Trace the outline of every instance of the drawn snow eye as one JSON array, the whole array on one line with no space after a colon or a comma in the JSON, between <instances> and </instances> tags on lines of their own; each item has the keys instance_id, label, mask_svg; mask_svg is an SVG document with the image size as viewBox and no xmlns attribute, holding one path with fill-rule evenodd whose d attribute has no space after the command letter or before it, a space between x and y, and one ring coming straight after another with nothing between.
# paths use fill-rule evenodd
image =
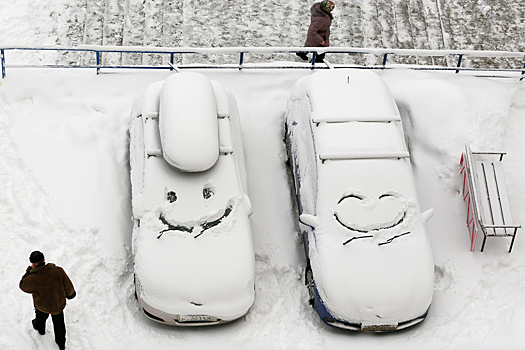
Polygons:
<instances>
[{"instance_id":1,"label":"drawn snow eye","mask_svg":"<svg viewBox=\"0 0 525 350\"><path fill-rule=\"evenodd\" d=\"M177 196L175 192L174 191L171 191L167 192L166 196L168 201L171 203L175 202L177 200Z\"/></svg>"},{"instance_id":2,"label":"drawn snow eye","mask_svg":"<svg viewBox=\"0 0 525 350\"><path fill-rule=\"evenodd\" d=\"M397 197L391 194L381 194L383 195L379 196L379 200L380 199L391 197L395 199L396 197L397 199Z\"/></svg>"},{"instance_id":3,"label":"drawn snow eye","mask_svg":"<svg viewBox=\"0 0 525 350\"><path fill-rule=\"evenodd\" d=\"M210 198L214 195L214 191L209 187L205 187L203 190L203 198L206 200Z\"/></svg>"},{"instance_id":4,"label":"drawn snow eye","mask_svg":"<svg viewBox=\"0 0 525 350\"><path fill-rule=\"evenodd\" d=\"M344 195L338 202L339 205L343 200L345 200L350 198L354 198L360 200L364 200L364 198L363 197L356 194L351 194L349 195Z\"/></svg>"}]
</instances>

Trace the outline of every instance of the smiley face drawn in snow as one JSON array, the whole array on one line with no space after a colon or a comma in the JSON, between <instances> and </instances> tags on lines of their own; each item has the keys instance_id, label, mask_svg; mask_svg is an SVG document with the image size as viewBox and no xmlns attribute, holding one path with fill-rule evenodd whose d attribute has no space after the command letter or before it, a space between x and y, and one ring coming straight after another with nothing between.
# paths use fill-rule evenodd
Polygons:
<instances>
[{"instance_id":1,"label":"smiley face drawn in snow","mask_svg":"<svg viewBox=\"0 0 525 350\"><path fill-rule=\"evenodd\" d=\"M233 197L226 201L225 205L218 208L214 205L210 205L216 194L216 189L209 185L205 185L202 191L200 200L202 205L197 205L195 212L204 211L208 213L200 217L183 220L177 220L177 204L184 206L190 203L178 203L182 201L174 190L166 190L166 200L167 204L163 211L159 214L159 219L166 228L159 232L158 239L162 237L165 232L174 231L186 232L190 234L195 238L198 238L208 230L221 224L232 212L236 201ZM195 198L193 198L193 204L195 204Z\"/></svg>"},{"instance_id":2,"label":"smiley face drawn in snow","mask_svg":"<svg viewBox=\"0 0 525 350\"><path fill-rule=\"evenodd\" d=\"M384 237L384 232L391 231L398 232L397 228L401 226L407 219L409 208L408 202L399 194L392 192L383 193L376 198L370 198L356 191L344 194L339 200L334 215L335 221L346 230L356 234L342 244L345 245L359 239L374 238L374 234L382 234ZM390 243L395 239L402 236L408 235L410 231L394 235L377 244L381 246Z\"/></svg>"}]
</instances>

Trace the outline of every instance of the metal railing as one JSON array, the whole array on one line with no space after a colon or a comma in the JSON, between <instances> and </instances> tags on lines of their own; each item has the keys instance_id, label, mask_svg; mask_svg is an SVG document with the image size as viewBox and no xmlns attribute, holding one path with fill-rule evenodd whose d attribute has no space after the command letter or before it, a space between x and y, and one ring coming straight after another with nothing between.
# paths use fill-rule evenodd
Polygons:
<instances>
[{"instance_id":1,"label":"metal railing","mask_svg":"<svg viewBox=\"0 0 525 350\"><path fill-rule=\"evenodd\" d=\"M468 68L462 67L462 63L466 57L473 58L506 58L517 59L521 62L525 62L525 53L521 52L499 51L455 50L430 50L338 47L324 48L300 47L232 47L210 48L190 48L178 47L174 48L160 47L137 47L86 45L75 47L64 47L60 46L50 47L0 46L0 59L2 74L2 78L6 78L6 68L87 68L96 69L97 74L103 69L197 69L201 68L210 69L313 69L346 68L377 69L389 69L400 68L418 70L431 70L452 71L456 73L463 71L472 71L481 76L508 77L518 77L521 81L525 76L525 63L521 68L509 69L503 69L486 67L480 68ZM5 56L7 51L54 51L90 53L94 56L94 64L27 64L21 65L7 64ZM168 64L150 65L103 64L103 56L110 53L147 54L165 55L169 57ZM323 64L315 64L316 56L324 53L328 54L371 55L377 56L383 64L365 65L332 64L326 59ZM197 64L175 65L175 55L183 56L188 54L207 55L238 55L238 64ZM429 65L400 65L388 63L388 58L394 56L437 57L453 57L456 63L454 67ZM281 62L257 62L246 64L246 54L264 55L279 54L294 54L298 52L304 52L312 54L311 63Z\"/></svg>"}]
</instances>

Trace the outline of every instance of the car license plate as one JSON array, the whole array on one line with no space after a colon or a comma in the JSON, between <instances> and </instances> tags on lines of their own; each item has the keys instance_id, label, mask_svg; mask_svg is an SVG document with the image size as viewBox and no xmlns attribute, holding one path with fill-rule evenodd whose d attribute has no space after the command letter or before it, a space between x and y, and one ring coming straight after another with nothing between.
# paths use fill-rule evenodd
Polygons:
<instances>
[{"instance_id":1,"label":"car license plate","mask_svg":"<svg viewBox=\"0 0 525 350\"><path fill-rule=\"evenodd\" d=\"M361 328L362 331L371 332L382 332L393 331L397 330L398 325L362 325Z\"/></svg>"},{"instance_id":2,"label":"car license plate","mask_svg":"<svg viewBox=\"0 0 525 350\"><path fill-rule=\"evenodd\" d=\"M202 315L179 315L177 319L177 321L182 323L187 322L214 322L218 321L216 316Z\"/></svg>"}]
</instances>

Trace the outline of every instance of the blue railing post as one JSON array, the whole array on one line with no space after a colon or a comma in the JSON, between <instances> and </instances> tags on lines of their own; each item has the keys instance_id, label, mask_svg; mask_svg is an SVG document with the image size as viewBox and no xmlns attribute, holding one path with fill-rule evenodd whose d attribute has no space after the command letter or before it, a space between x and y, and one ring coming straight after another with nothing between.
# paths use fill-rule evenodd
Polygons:
<instances>
[{"instance_id":1,"label":"blue railing post","mask_svg":"<svg viewBox=\"0 0 525 350\"><path fill-rule=\"evenodd\" d=\"M2 74L2 79L5 78L6 74L5 67L5 51L4 49L0 49L0 58Z\"/></svg>"},{"instance_id":2,"label":"blue railing post","mask_svg":"<svg viewBox=\"0 0 525 350\"><path fill-rule=\"evenodd\" d=\"M313 70L315 66L315 62L317 54L317 53L315 50L312 54L311 69Z\"/></svg>"},{"instance_id":3,"label":"blue railing post","mask_svg":"<svg viewBox=\"0 0 525 350\"><path fill-rule=\"evenodd\" d=\"M457 64L457 68L461 68L460 67L462 62L463 54L459 54L458 62ZM459 73L459 69L457 69L456 72L457 73Z\"/></svg>"},{"instance_id":4,"label":"blue railing post","mask_svg":"<svg viewBox=\"0 0 525 350\"><path fill-rule=\"evenodd\" d=\"M240 52L239 65L239 70L242 70L243 60L244 62L244 52L242 51Z\"/></svg>"},{"instance_id":5,"label":"blue railing post","mask_svg":"<svg viewBox=\"0 0 525 350\"><path fill-rule=\"evenodd\" d=\"M522 81L525 77L525 63L524 63L521 75L520 81Z\"/></svg>"},{"instance_id":6,"label":"blue railing post","mask_svg":"<svg viewBox=\"0 0 525 350\"><path fill-rule=\"evenodd\" d=\"M101 54L101 52L100 51L96 51L96 56L97 74L98 75L100 70Z\"/></svg>"},{"instance_id":7,"label":"blue railing post","mask_svg":"<svg viewBox=\"0 0 525 350\"><path fill-rule=\"evenodd\" d=\"M170 53L170 61L171 65L170 66L170 70L173 70L174 60L174 53Z\"/></svg>"},{"instance_id":8,"label":"blue railing post","mask_svg":"<svg viewBox=\"0 0 525 350\"><path fill-rule=\"evenodd\" d=\"M385 53L383 56L383 63L382 61L383 68L383 70L386 65L388 53Z\"/></svg>"}]
</instances>

